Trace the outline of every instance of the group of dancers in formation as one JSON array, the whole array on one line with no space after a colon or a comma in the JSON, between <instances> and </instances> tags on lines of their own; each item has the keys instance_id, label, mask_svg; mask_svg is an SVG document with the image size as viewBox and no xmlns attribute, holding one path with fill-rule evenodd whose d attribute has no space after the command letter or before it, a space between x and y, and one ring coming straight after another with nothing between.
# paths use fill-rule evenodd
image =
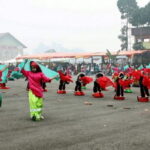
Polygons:
<instances>
[{"instance_id":1,"label":"group of dancers in formation","mask_svg":"<svg viewBox=\"0 0 150 150\"><path fill-rule=\"evenodd\" d=\"M72 76L67 74L61 70L60 69L57 73L41 65L34 61L30 60L25 60L25 61L12 71L6 75L6 69L8 73L9 72L7 66L0 67L0 89L8 89L10 88L6 86L6 79L9 76L10 79L15 78L19 78L23 76L28 80L27 88L29 97L30 115L31 119L34 121L40 120L45 118L42 116L43 98L43 92L48 90L46 88L46 83L52 81L53 79L60 80L59 87L57 93L58 94L67 94L66 91L66 85L72 82L73 82ZM132 93L131 84L135 84L139 85L140 89L140 94L142 94L136 98L140 102L148 102L149 100L150 77L150 68L144 68L140 70L135 70L130 68L123 72L114 72L114 73L111 78L105 76L102 72L98 72L95 76L95 77L94 81L92 77L87 76L83 73L82 72L78 74L75 83L74 95L77 96L84 96L85 94L82 89L86 89L86 85L92 82L94 82L92 95L95 98L101 98L105 97L103 93L101 92L108 89L106 88L110 86L114 87L115 91L115 95L113 98L116 100L125 100L124 93L124 92L128 93ZM0 107L2 102L2 98L0 98ZM45 73L48 72L49 70L49 74ZM46 71L43 70L45 69Z\"/></svg>"}]
</instances>

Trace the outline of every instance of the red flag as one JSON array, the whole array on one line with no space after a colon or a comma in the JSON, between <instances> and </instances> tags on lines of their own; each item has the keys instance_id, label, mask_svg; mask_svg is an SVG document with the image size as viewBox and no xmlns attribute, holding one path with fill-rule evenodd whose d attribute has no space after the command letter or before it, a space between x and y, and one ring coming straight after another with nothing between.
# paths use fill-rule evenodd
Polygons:
<instances>
[{"instance_id":1,"label":"red flag","mask_svg":"<svg viewBox=\"0 0 150 150\"><path fill-rule=\"evenodd\" d=\"M108 77L104 76L97 79L98 84L102 87L101 88L105 89L106 87L111 86L115 87L114 83L108 78Z\"/></svg>"},{"instance_id":2,"label":"red flag","mask_svg":"<svg viewBox=\"0 0 150 150\"><path fill-rule=\"evenodd\" d=\"M60 79L67 82L73 82L72 77L70 75L66 75L60 71L58 71L59 75L60 75Z\"/></svg>"},{"instance_id":3,"label":"red flag","mask_svg":"<svg viewBox=\"0 0 150 150\"><path fill-rule=\"evenodd\" d=\"M150 89L150 78L148 76L144 76L143 78L143 82L142 80L143 85Z\"/></svg>"},{"instance_id":4,"label":"red flag","mask_svg":"<svg viewBox=\"0 0 150 150\"><path fill-rule=\"evenodd\" d=\"M83 76L85 77L81 77L80 79L83 83L88 84L92 82L93 80L94 79L88 76Z\"/></svg>"}]
</instances>

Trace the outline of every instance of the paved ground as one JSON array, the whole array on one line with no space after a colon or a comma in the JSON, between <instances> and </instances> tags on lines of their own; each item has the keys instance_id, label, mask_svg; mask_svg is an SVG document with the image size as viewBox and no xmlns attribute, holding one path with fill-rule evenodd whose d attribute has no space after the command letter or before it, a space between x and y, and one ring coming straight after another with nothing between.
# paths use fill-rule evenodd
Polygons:
<instances>
[{"instance_id":1,"label":"paved ground","mask_svg":"<svg viewBox=\"0 0 150 150\"><path fill-rule=\"evenodd\" d=\"M3 93L3 105L0 109L0 150L150 150L150 103L137 103L136 97L139 92L139 88L133 88L134 92L133 94L126 94L126 100L121 102L113 100L114 93L112 88L109 88L109 91L104 92L106 98L100 99L95 99L91 96L93 84L88 85L88 90L86 90L86 96L82 97L77 97L73 96L74 83L67 86L68 91L67 95L57 95L56 91L59 83L55 81L47 86L49 91L45 95L43 114L45 117L45 121L33 122L29 119L29 113L27 93L25 90L26 84L22 79L15 82L11 81L7 84L12 88ZM84 105L85 100L86 101L92 102L93 105ZM108 107L108 105L113 105L113 107Z\"/></svg>"}]
</instances>

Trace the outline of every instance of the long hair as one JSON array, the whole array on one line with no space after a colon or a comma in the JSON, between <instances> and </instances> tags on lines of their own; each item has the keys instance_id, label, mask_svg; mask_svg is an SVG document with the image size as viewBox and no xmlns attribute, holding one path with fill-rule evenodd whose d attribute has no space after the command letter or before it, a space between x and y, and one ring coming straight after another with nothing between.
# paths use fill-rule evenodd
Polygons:
<instances>
[{"instance_id":1,"label":"long hair","mask_svg":"<svg viewBox=\"0 0 150 150\"><path fill-rule=\"evenodd\" d=\"M38 66L36 69L36 72L34 73L42 72L42 71L39 65ZM31 61L30 64L30 68L32 72L32 68L31 63L35 61Z\"/></svg>"},{"instance_id":2,"label":"long hair","mask_svg":"<svg viewBox=\"0 0 150 150\"><path fill-rule=\"evenodd\" d=\"M85 75L85 73L81 73L83 72L79 73L77 76L77 80L79 80L80 77L84 77Z\"/></svg>"},{"instance_id":3,"label":"long hair","mask_svg":"<svg viewBox=\"0 0 150 150\"><path fill-rule=\"evenodd\" d=\"M103 77L105 75L101 72L100 72L96 74L96 78Z\"/></svg>"}]
</instances>

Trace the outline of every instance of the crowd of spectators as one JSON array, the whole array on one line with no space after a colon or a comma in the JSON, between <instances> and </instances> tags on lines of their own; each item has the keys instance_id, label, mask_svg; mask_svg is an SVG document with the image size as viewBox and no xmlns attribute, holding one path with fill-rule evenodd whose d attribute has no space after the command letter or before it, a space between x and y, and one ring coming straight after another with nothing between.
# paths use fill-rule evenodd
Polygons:
<instances>
[{"instance_id":1,"label":"crowd of spectators","mask_svg":"<svg viewBox=\"0 0 150 150\"><path fill-rule=\"evenodd\" d=\"M47 63L42 63L42 64L51 69L55 71L62 70L68 74L75 75L79 74L77 73L83 72L87 75L93 75L101 71L102 72L106 75L112 75L112 74L115 70L124 71L124 67L127 65L132 68L134 69L138 69L141 65L143 68L147 65L145 64L140 64L136 65L138 64L133 65L127 64L122 65L118 64L113 64L115 65L109 64L100 64L92 63L94 64L88 63L80 63L76 64L66 63L58 62L56 63L54 62L49 63L51 64ZM10 70L14 70L14 69L16 65L10 64L9 65L8 69Z\"/></svg>"}]
</instances>

